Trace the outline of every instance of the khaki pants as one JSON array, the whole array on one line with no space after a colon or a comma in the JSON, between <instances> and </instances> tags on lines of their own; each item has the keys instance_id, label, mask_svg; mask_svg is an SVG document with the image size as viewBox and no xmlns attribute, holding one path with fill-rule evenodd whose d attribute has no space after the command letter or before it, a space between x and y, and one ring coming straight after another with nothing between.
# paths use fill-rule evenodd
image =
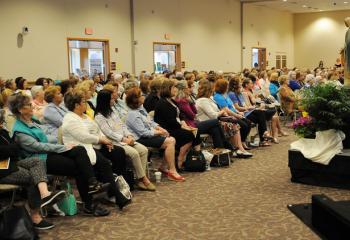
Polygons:
<instances>
[{"instance_id":1,"label":"khaki pants","mask_svg":"<svg viewBox=\"0 0 350 240\"><path fill-rule=\"evenodd\" d=\"M148 149L143 145L139 143L135 143L135 145L134 146L124 145L122 147L125 151L126 155L131 161L136 172L136 175L138 179L142 178L146 176L146 172L148 157Z\"/></svg>"}]
</instances>

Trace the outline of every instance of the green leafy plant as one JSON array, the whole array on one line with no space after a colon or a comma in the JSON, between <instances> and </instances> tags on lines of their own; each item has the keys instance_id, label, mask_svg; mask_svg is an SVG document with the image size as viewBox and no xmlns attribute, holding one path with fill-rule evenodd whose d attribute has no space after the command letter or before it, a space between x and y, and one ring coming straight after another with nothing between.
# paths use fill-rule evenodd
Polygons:
<instances>
[{"instance_id":1,"label":"green leafy plant","mask_svg":"<svg viewBox=\"0 0 350 240\"><path fill-rule=\"evenodd\" d=\"M303 97L302 104L305 110L309 115L312 119L312 125L316 131L320 131L332 129L340 130L349 129L350 125L349 121L350 109L350 95L348 89L337 86L334 84L325 84L312 87L303 91Z\"/></svg>"}]
</instances>

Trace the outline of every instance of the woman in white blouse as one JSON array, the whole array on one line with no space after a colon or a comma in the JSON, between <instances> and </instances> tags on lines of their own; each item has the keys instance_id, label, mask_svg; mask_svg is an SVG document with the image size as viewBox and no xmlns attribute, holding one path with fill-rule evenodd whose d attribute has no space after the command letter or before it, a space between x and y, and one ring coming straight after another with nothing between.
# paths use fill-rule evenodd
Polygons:
<instances>
[{"instance_id":1,"label":"woman in white blouse","mask_svg":"<svg viewBox=\"0 0 350 240\"><path fill-rule=\"evenodd\" d=\"M236 152L237 156L244 158L252 157L253 155L245 150L242 144L239 128L239 125L229 121L232 117L227 114L226 109L219 110L219 109L214 100L211 98L214 92L213 85L208 79L204 79L200 81L196 103L197 113L196 117L199 121L203 121L211 119L221 119L226 121L220 121L220 123L226 138L228 138L233 145L238 149Z\"/></svg>"},{"instance_id":2,"label":"woman in white blouse","mask_svg":"<svg viewBox=\"0 0 350 240\"><path fill-rule=\"evenodd\" d=\"M103 176L104 182L110 182L109 197L114 196L117 204L121 210L126 205L131 202L121 194L114 181L113 175L111 173L112 171L119 175L125 171L126 164L125 163L125 153L123 149L113 145L112 141L107 138L101 131L96 123L83 113L86 111L87 104L85 98L85 93L81 92L77 92L75 93L68 93L65 97L65 104L69 111L64 117L62 125L62 135L64 144L73 145L78 145L83 146L86 150L89 158L92 165L96 165L101 161L98 159L108 159L112 162L112 166L104 169Z\"/></svg>"},{"instance_id":3,"label":"woman in white blouse","mask_svg":"<svg viewBox=\"0 0 350 240\"><path fill-rule=\"evenodd\" d=\"M151 191L155 191L155 187L146 176L146 170L148 159L148 150L145 146L141 144L136 142L133 135L129 132L126 126L119 117L112 109L115 100L112 96L111 92L106 90L101 90L98 94L95 114L95 120L104 134L110 139L115 146L119 146L125 150L126 155L131 161L135 169L138 181L137 186L142 190Z\"/></svg>"}]
</instances>

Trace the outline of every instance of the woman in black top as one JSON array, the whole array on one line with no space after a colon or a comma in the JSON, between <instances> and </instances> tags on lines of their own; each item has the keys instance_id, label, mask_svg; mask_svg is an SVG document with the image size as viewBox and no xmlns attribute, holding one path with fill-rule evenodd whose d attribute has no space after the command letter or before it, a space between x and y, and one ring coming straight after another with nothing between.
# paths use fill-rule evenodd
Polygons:
<instances>
[{"instance_id":1,"label":"woman in black top","mask_svg":"<svg viewBox=\"0 0 350 240\"><path fill-rule=\"evenodd\" d=\"M182 168L186 155L190 149L192 145L193 140L195 139L194 135L191 131L191 129L184 121L180 121L179 115L180 111L176 105L176 102L172 99L176 94L175 81L167 79L162 84L160 94L161 98L157 104L155 108L154 119L160 126L168 131L170 135L176 139L176 147L179 151L178 160L178 167Z\"/></svg>"}]
</instances>

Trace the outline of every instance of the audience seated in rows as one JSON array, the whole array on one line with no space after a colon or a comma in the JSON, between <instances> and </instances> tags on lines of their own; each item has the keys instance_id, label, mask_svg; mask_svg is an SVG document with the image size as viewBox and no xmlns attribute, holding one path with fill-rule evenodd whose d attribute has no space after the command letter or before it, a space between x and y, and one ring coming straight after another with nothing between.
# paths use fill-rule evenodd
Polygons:
<instances>
[{"instance_id":1,"label":"audience seated in rows","mask_svg":"<svg viewBox=\"0 0 350 240\"><path fill-rule=\"evenodd\" d=\"M97 99L96 113L95 120L101 130L106 137L111 140L113 145L123 149L125 152L126 156L130 159L135 170L137 179L139 180L137 184L140 189L145 190L154 191L155 187L146 176L148 156L148 149L143 145L135 141L134 137L129 131L126 126L112 109L112 107L114 104L114 99L111 92L106 90L103 90L99 92Z\"/></svg>"},{"instance_id":2,"label":"audience seated in rows","mask_svg":"<svg viewBox=\"0 0 350 240\"><path fill-rule=\"evenodd\" d=\"M130 109L127 116L126 124L135 137L136 141L142 144L147 147L157 148L160 149L164 149L164 161L159 168L159 170L168 176L168 179L176 181L183 181L186 179L177 173L175 159L175 137L170 136L169 132L150 119L145 109L143 108L144 96L142 96L139 88L133 88L127 92L126 101L127 104ZM165 165L168 164L168 167Z\"/></svg>"},{"instance_id":3,"label":"audience seated in rows","mask_svg":"<svg viewBox=\"0 0 350 240\"><path fill-rule=\"evenodd\" d=\"M13 135L16 142L20 147L20 153L21 158L36 157L45 163L46 173L62 176L69 176L75 178L78 190L81 198L84 204L84 212L98 216L109 215L109 210L93 205L91 196L88 192L94 192L99 190L102 186L96 179L95 172L103 172L102 176L107 175L105 173L108 163L92 166L89 158L84 148L80 146L64 145L49 142L52 137L47 136L41 128L42 124L33 118L33 112L30 98L26 95L16 94L9 99L9 106L11 111L16 117L16 121L13 127Z\"/></svg>"}]
</instances>

